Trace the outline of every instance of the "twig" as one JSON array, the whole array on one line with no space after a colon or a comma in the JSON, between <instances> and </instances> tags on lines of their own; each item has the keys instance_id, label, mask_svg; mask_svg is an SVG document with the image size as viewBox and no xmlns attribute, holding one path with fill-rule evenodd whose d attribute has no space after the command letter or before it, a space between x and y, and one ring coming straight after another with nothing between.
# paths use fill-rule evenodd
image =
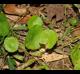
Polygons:
<instances>
[{"instance_id":1,"label":"twig","mask_svg":"<svg viewBox=\"0 0 80 74\"><path fill-rule=\"evenodd\" d=\"M30 59L25 63L18 67L16 70L22 70L26 67L27 67L36 61L36 60L32 58L33 59Z\"/></svg>"}]
</instances>

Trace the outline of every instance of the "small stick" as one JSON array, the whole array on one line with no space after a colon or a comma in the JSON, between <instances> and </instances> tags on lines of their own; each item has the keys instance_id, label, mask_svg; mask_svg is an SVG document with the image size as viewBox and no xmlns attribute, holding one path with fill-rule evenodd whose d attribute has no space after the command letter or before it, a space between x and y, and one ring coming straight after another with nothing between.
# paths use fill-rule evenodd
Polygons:
<instances>
[{"instance_id":1,"label":"small stick","mask_svg":"<svg viewBox=\"0 0 80 74\"><path fill-rule=\"evenodd\" d=\"M32 58L33 59L30 59L25 63L18 67L16 70L22 70L26 67L27 67L36 61L36 60Z\"/></svg>"}]
</instances>

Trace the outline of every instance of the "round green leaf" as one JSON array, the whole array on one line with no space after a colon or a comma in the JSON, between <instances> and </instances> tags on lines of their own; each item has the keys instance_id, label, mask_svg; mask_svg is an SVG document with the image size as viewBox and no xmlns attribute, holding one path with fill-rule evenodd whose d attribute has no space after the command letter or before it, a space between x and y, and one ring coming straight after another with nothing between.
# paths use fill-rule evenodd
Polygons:
<instances>
[{"instance_id":1,"label":"round green leaf","mask_svg":"<svg viewBox=\"0 0 80 74\"><path fill-rule=\"evenodd\" d=\"M44 44L46 48L47 49L51 49L56 43L58 39L57 34L55 31L48 29L43 29L42 27L38 26L34 26L33 28L28 31L30 32L28 32L25 40L25 44L26 48L33 50L36 50L40 48L40 44Z\"/></svg>"},{"instance_id":2,"label":"round green leaf","mask_svg":"<svg viewBox=\"0 0 80 74\"><path fill-rule=\"evenodd\" d=\"M56 43L58 39L57 33L55 31L48 29L47 29L43 31L41 36L42 38L40 42L42 45L42 43L46 45L46 48L51 49ZM43 35L43 36L42 37L42 35Z\"/></svg>"},{"instance_id":3,"label":"round green leaf","mask_svg":"<svg viewBox=\"0 0 80 74\"><path fill-rule=\"evenodd\" d=\"M39 37L40 39L39 35L42 31L42 27L38 26L34 26L33 28L29 30L26 36L25 40L25 44L26 48L34 50L38 50L36 49L40 48L39 41Z\"/></svg>"},{"instance_id":4,"label":"round green leaf","mask_svg":"<svg viewBox=\"0 0 80 74\"><path fill-rule=\"evenodd\" d=\"M16 52L18 49L19 43L17 39L18 38L12 37L7 37L4 41L4 45L5 49L9 52Z\"/></svg>"},{"instance_id":5,"label":"round green leaf","mask_svg":"<svg viewBox=\"0 0 80 74\"><path fill-rule=\"evenodd\" d=\"M27 23L29 29L30 29L34 26L37 25L42 26L43 24L43 23L42 19L38 16L34 15L34 17L33 15Z\"/></svg>"}]
</instances>

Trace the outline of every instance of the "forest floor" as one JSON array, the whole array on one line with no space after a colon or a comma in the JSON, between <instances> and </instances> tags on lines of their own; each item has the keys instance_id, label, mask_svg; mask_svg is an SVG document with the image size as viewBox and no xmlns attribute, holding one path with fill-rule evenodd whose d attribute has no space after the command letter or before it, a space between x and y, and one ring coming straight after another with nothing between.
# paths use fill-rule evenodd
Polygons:
<instances>
[{"instance_id":1,"label":"forest floor","mask_svg":"<svg viewBox=\"0 0 80 74\"><path fill-rule=\"evenodd\" d=\"M49 50L44 53L40 58L41 59L38 59L40 57L34 57L35 58L38 60L42 60L43 60L45 64L46 62L46 66L47 64L49 68L51 70L73 70L73 66L74 67L72 62L70 58L70 46L72 46L78 42L80 38L77 37L80 35L80 24L78 23L79 24L75 27L74 27L72 31L70 32L71 27L72 27L68 20L71 18L78 18L78 9L76 13L75 8L73 8L71 4L4 4L3 9L4 12L10 24L13 26L13 25L26 24L29 19L32 15L37 15L41 17L42 18L45 25L47 27L55 31L58 35L58 40L56 45L51 49L53 50ZM6 61L6 56L12 55L13 54L8 54L5 52L6 54L5 55L1 55L0 62L0 68L3 69L9 69L8 64L4 63L6 62L5 59ZM16 59L16 64L17 64L16 68L20 66L25 63L24 61L25 61L33 57L29 53L29 55L25 55L23 50L19 50L20 54L24 56L24 60L23 62L21 62L17 60ZM19 31L15 32L19 35L19 40L21 43L24 39L25 31ZM29 67L25 69L31 69L36 70L38 68L34 67L33 66L33 65L35 66L39 65L36 62L32 64L32 66L28 66ZM31 51L27 52L30 53L31 53ZM31 67L32 67L32 69L30 68Z\"/></svg>"}]
</instances>

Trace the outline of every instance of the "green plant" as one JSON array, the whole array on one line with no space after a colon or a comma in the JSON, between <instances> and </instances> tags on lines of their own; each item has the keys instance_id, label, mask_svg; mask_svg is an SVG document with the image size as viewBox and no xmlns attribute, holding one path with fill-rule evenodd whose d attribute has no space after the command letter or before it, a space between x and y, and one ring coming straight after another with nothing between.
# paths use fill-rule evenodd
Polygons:
<instances>
[{"instance_id":1,"label":"green plant","mask_svg":"<svg viewBox=\"0 0 80 74\"><path fill-rule=\"evenodd\" d=\"M57 33L54 31L48 28L44 28L43 26L44 24L41 18L40 17L35 15L31 17L31 18L27 23L27 27L26 24L22 25L16 25L13 27L9 24L6 17L4 13L1 12L0 15L0 29L1 27L0 32L0 45L2 42L2 46L7 54L8 53L9 53L7 57L7 63L10 70L15 70L16 66L15 60L17 59L18 61L22 61L24 60L24 56L19 54L19 51L16 50L21 49L22 49L27 52L25 49L27 48L27 50L39 50L40 47L41 49L41 45L42 45L46 46L43 48L48 49L50 49L57 43L58 39ZM23 43L19 43L18 38L17 32L15 32L20 30L28 30L28 33L27 31L25 41L24 45ZM33 53L30 54L33 56L40 56L46 51L37 51ZM30 61L28 60L30 63L28 64L24 64L26 65L23 64L20 69L24 68L26 66L28 67L28 65L34 62L35 61L37 61L33 59L31 60L30 58ZM41 64L40 68L47 68L45 65L45 67L42 65ZM16 53L16 54L14 53L15 51ZM10 53L11 55L11 56L9 55Z\"/></svg>"},{"instance_id":2,"label":"green plant","mask_svg":"<svg viewBox=\"0 0 80 74\"><path fill-rule=\"evenodd\" d=\"M7 34L8 36L9 31L10 27L9 29L9 24L6 17L4 13L1 12L0 15L0 36L5 37Z\"/></svg>"},{"instance_id":3,"label":"green plant","mask_svg":"<svg viewBox=\"0 0 80 74\"><path fill-rule=\"evenodd\" d=\"M70 24L74 27L77 26L79 21L78 20L77 18L72 18L69 20Z\"/></svg>"},{"instance_id":4,"label":"green plant","mask_svg":"<svg viewBox=\"0 0 80 74\"><path fill-rule=\"evenodd\" d=\"M43 25L42 20L38 18L41 18L37 16L36 15L35 18L31 18L28 23L28 24L33 27L29 28L29 30L26 36L25 43L26 48L33 50L36 50L40 48L41 47L40 44L44 44L46 49L51 49L56 43L58 39L57 33L54 31L47 28L42 28L44 27L40 25ZM31 16L33 17L35 16L33 16ZM36 18L36 22L35 21ZM40 21L39 22L39 20L40 20ZM33 23L34 23L34 24L33 25Z\"/></svg>"},{"instance_id":5,"label":"green plant","mask_svg":"<svg viewBox=\"0 0 80 74\"><path fill-rule=\"evenodd\" d=\"M12 37L7 37L4 41L4 46L6 50L6 51L11 52L16 52L18 49L19 43L17 39L18 38Z\"/></svg>"},{"instance_id":6,"label":"green plant","mask_svg":"<svg viewBox=\"0 0 80 74\"><path fill-rule=\"evenodd\" d=\"M23 61L24 57L18 54L16 54L15 56L14 54L14 58L19 59L17 60Z\"/></svg>"},{"instance_id":7,"label":"green plant","mask_svg":"<svg viewBox=\"0 0 80 74\"><path fill-rule=\"evenodd\" d=\"M43 23L42 19L38 16L34 15L34 17L33 15L27 23L29 29L30 29L34 26L37 25L42 26L43 24Z\"/></svg>"},{"instance_id":8,"label":"green plant","mask_svg":"<svg viewBox=\"0 0 80 74\"><path fill-rule=\"evenodd\" d=\"M71 50L70 56L73 64L74 66L75 71L76 70L80 70L80 44L76 44Z\"/></svg>"},{"instance_id":9,"label":"green plant","mask_svg":"<svg viewBox=\"0 0 80 74\"><path fill-rule=\"evenodd\" d=\"M16 63L14 59L12 57L8 56L7 59L7 63L10 70L15 70L16 68Z\"/></svg>"}]
</instances>

